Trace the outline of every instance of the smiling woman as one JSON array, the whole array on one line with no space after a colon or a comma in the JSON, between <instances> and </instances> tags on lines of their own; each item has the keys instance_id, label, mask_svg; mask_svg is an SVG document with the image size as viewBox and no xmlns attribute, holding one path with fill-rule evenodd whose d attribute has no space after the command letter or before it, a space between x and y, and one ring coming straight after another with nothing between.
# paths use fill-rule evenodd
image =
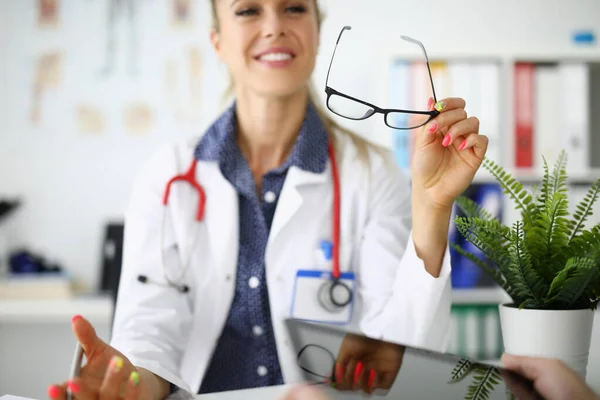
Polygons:
<instances>
[{"instance_id":1,"label":"smiling woman","mask_svg":"<svg viewBox=\"0 0 600 400\"><path fill-rule=\"evenodd\" d=\"M478 132L478 119L466 117L464 100L450 97L435 104L435 116L415 134L412 183L394 163L393 155L338 127L318 106L309 84L318 53L321 17L316 0L211 0L213 22L210 37L213 49L229 70L234 100L199 139L181 141L162 149L140 170L126 215L122 270L110 345L101 341L85 318L73 318L73 330L88 359L78 378L50 388L52 398L64 398L67 387L79 398L147 398L161 399L177 388L196 394L293 383L304 379L285 321L292 318L340 324L364 333L365 337L345 340L336 357L335 375L337 390L359 390L370 393L391 383L400 369L401 354L392 350L374 350L369 336L445 352L449 339L451 294L449 252L446 245L452 205L473 179L485 153L487 142ZM433 98L423 108L434 110Z\"/></svg>"}]
</instances>

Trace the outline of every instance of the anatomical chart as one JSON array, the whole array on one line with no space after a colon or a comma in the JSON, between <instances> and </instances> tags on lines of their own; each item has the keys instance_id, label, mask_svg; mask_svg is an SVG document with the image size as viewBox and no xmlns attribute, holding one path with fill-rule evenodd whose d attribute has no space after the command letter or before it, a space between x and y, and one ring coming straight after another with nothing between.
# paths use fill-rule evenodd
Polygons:
<instances>
[{"instance_id":1,"label":"anatomical chart","mask_svg":"<svg viewBox=\"0 0 600 400\"><path fill-rule=\"evenodd\" d=\"M173 132L192 132L201 122L203 66L202 48L198 35L205 31L194 25L194 0L169 0L168 4L150 0L92 0L77 4L76 11L64 8L73 6L60 0L37 0L37 11L30 16L35 19L31 25L22 24L15 33L14 49L9 56L11 76L9 91L15 93L13 119L18 132L32 129L48 135L57 134L95 136L107 134L141 136L152 134L164 135ZM79 40L83 32L69 31L73 26L86 27L86 41ZM69 18L89 18L89 22L74 24Z\"/></svg>"}]
</instances>

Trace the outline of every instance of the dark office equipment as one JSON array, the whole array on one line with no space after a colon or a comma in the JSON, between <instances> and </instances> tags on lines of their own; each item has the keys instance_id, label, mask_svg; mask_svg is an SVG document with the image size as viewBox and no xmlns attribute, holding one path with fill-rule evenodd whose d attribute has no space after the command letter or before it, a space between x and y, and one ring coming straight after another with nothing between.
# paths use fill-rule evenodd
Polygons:
<instances>
[{"instance_id":1,"label":"dark office equipment","mask_svg":"<svg viewBox=\"0 0 600 400\"><path fill-rule=\"evenodd\" d=\"M100 288L101 292L109 293L115 305L118 290L121 270L123 246L124 224L120 222L108 223L105 229L105 234L102 249L102 272Z\"/></svg>"}]
</instances>

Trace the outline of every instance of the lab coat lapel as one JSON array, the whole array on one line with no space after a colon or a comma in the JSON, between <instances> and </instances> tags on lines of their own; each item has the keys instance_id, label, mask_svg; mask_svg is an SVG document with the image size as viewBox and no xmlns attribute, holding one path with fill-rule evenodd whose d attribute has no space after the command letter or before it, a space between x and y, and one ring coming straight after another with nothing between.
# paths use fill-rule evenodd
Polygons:
<instances>
[{"instance_id":1,"label":"lab coat lapel","mask_svg":"<svg viewBox=\"0 0 600 400\"><path fill-rule=\"evenodd\" d=\"M304 196L306 196L309 188L313 185L326 183L330 168L326 168L324 172L320 173L315 173L303 170L293 165L289 170L277 204L276 210L272 224L267 248L277 248L283 245L277 243L278 238L282 233L285 226L301 208L305 200Z\"/></svg>"},{"instance_id":2,"label":"lab coat lapel","mask_svg":"<svg viewBox=\"0 0 600 400\"><path fill-rule=\"evenodd\" d=\"M238 201L237 194L233 186L225 179L216 163L201 163L202 167L198 173L199 179L205 190L206 196L206 208L205 217L212 257L212 264L225 276L230 273L233 278L236 269L238 250L238 228L239 224Z\"/></svg>"}]
</instances>

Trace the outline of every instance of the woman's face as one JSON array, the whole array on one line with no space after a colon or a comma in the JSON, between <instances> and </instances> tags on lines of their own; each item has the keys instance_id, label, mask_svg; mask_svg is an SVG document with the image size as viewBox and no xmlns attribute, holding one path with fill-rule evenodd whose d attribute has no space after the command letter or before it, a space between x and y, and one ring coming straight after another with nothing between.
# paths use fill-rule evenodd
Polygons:
<instances>
[{"instance_id":1,"label":"woman's face","mask_svg":"<svg viewBox=\"0 0 600 400\"><path fill-rule=\"evenodd\" d=\"M218 55L227 65L233 77L236 88L243 90L249 90L263 96L287 96L305 87L314 68L319 41L319 28L315 0L215 0L219 30L211 32L211 40Z\"/></svg>"}]
</instances>

